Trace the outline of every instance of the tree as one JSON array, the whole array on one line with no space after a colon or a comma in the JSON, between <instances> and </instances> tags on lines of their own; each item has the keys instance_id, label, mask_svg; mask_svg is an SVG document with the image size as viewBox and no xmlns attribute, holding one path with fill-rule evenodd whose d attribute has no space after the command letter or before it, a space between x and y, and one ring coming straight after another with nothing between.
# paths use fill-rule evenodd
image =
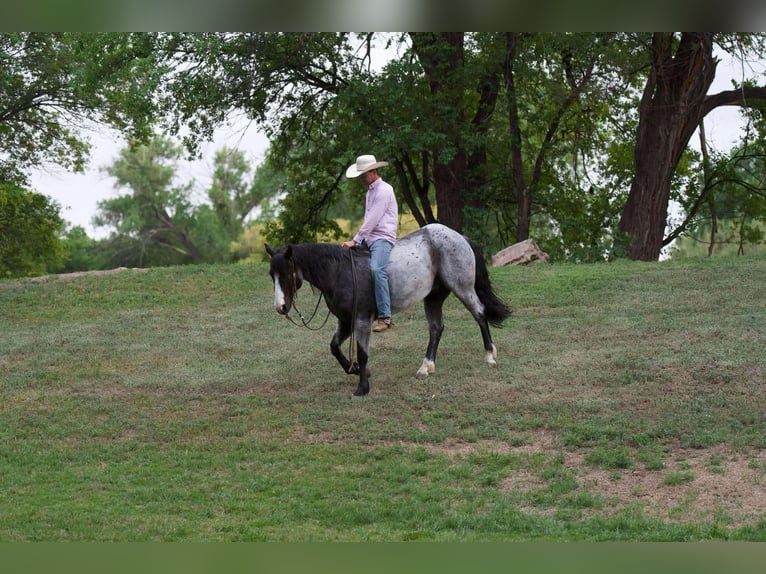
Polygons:
<instances>
[{"instance_id":1,"label":"tree","mask_svg":"<svg viewBox=\"0 0 766 574\"><path fill-rule=\"evenodd\" d=\"M714 77L717 62L712 54L716 36L712 33L682 33L679 38L674 33L658 33L653 34L651 46L651 66L639 106L639 121L635 147L635 175L619 224L619 230L630 239L626 254L632 259L656 261L662 248L673 176L692 135L706 114L720 105L745 105L752 98L766 98L766 88L744 87L740 90L729 90L713 95L706 95Z\"/></svg>"},{"instance_id":2,"label":"tree","mask_svg":"<svg viewBox=\"0 0 766 574\"><path fill-rule=\"evenodd\" d=\"M214 210L224 227L232 238L236 238L241 231L244 220L257 203L249 192L249 182L245 179L250 168L246 161L243 152L239 150L225 148L216 152L214 158L214 169L213 180L208 195Z\"/></svg>"},{"instance_id":3,"label":"tree","mask_svg":"<svg viewBox=\"0 0 766 574\"><path fill-rule=\"evenodd\" d=\"M66 230L61 238L62 250L61 261L54 265L49 265L48 270L53 273L66 273L102 269L104 264L98 250L98 242L88 236L84 228L79 225Z\"/></svg>"},{"instance_id":4,"label":"tree","mask_svg":"<svg viewBox=\"0 0 766 574\"><path fill-rule=\"evenodd\" d=\"M459 231L463 229L465 204L469 191L468 161L464 139L464 130L467 110L465 105L463 76L465 63L464 32L446 32L442 33L410 33L413 49L424 71L430 94L429 118L435 131L442 135L429 151L436 199L439 209L439 221Z\"/></svg>"},{"instance_id":5,"label":"tree","mask_svg":"<svg viewBox=\"0 0 766 574\"><path fill-rule=\"evenodd\" d=\"M215 153L213 181L208 192L208 197L219 221L226 230L231 241L237 239L244 229L246 221L256 209L260 216L265 216L269 219L274 210L272 203L278 195L284 192L284 185L280 173L276 172L268 159L258 166L251 175L251 166L245 158L244 151L225 148Z\"/></svg>"},{"instance_id":6,"label":"tree","mask_svg":"<svg viewBox=\"0 0 766 574\"><path fill-rule=\"evenodd\" d=\"M62 251L59 235L63 231L64 223L59 214L59 207L48 198L40 194L27 191L19 186L0 182L0 277L18 277L43 274L49 265L54 265L61 259Z\"/></svg>"},{"instance_id":7,"label":"tree","mask_svg":"<svg viewBox=\"0 0 766 574\"><path fill-rule=\"evenodd\" d=\"M763 250L766 215L766 152L763 139L736 148L726 154L710 154L703 143L702 148L706 161L706 168L702 191L694 194L697 200L691 205L686 206L687 217L671 235L679 240L674 247L673 255L702 254L704 249L708 256L718 253L743 255L746 251ZM704 143L704 134L700 138Z\"/></svg>"},{"instance_id":8,"label":"tree","mask_svg":"<svg viewBox=\"0 0 766 574\"><path fill-rule=\"evenodd\" d=\"M49 162L77 171L82 170L90 148L82 129L90 121L104 122L137 135L146 136L150 119L155 116L153 97L164 70L155 60L154 34L26 33L0 33L0 180L25 184L29 170Z\"/></svg>"},{"instance_id":9,"label":"tree","mask_svg":"<svg viewBox=\"0 0 766 574\"><path fill-rule=\"evenodd\" d=\"M515 241L522 241L530 236L535 211L553 222L561 235L566 236L566 229L592 229L588 237L567 237L567 244L577 243L579 239L593 245L600 242L593 232L607 229L611 215L605 206L615 200L613 185L605 185L589 166L602 161L604 147L616 150L614 124L624 106L621 95L633 81L633 67L625 62L631 58L634 37L628 35L608 34L529 34L505 33L503 76L507 111L509 172L516 203ZM584 216L591 220L585 226ZM535 231L541 233L539 222Z\"/></svg>"},{"instance_id":10,"label":"tree","mask_svg":"<svg viewBox=\"0 0 766 574\"><path fill-rule=\"evenodd\" d=\"M148 145L135 145L123 148L119 158L105 170L116 179L116 186L130 188L131 194L99 202L100 213L95 220L98 225L114 227L117 235L115 245L134 254L127 256L141 267L147 264L146 254L150 248L159 248L173 252L181 256L179 263L188 261L199 263L204 261L203 255L192 239L190 231L193 223L192 207L188 197L191 184L173 185L176 174L175 162L180 158L180 148L164 138L156 137ZM163 258L163 263L177 261L173 259Z\"/></svg>"},{"instance_id":11,"label":"tree","mask_svg":"<svg viewBox=\"0 0 766 574\"><path fill-rule=\"evenodd\" d=\"M372 47L380 35L340 33L303 33L159 34L153 41L159 68L167 71L154 109L171 133L185 133L189 150L234 112L242 113L268 131L272 139L271 166L283 175L286 191L278 220L267 230L277 241L300 241L341 235L331 216L360 202L360 189L346 182L342 171L356 155L371 151L391 162L402 206L422 225L436 219L497 244L535 234L549 239L564 256L576 259L605 257L616 237L627 237L626 253L632 258L656 258L663 243L669 198L695 189L687 184L700 168L686 144L702 117L717 105L743 105L742 95L760 98L759 88L746 86L711 96L705 95L715 71L712 45L752 46L757 54L764 36L698 33L606 34L416 33L384 36L399 47L399 54L377 71L370 66ZM219 202L216 209L232 209Z\"/></svg>"}]
</instances>

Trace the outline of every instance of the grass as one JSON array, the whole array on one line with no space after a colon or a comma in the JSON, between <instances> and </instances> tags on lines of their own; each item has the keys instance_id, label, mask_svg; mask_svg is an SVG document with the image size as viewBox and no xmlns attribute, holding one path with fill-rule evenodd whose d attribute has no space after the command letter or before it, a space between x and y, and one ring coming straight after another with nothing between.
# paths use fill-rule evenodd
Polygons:
<instances>
[{"instance_id":1,"label":"grass","mask_svg":"<svg viewBox=\"0 0 766 574\"><path fill-rule=\"evenodd\" d=\"M182 267L43 281L0 282L0 540L226 540L619 540L766 539L766 506L742 497L763 484L766 435L763 344L766 328L763 281L766 259L742 258L600 265L562 265L493 269L493 283L515 310L505 329L494 331L499 353L497 369L486 367L476 324L453 297L447 302L445 330L435 372L425 383L413 378L425 349L425 325L420 307L397 317L395 329L372 340L372 394L363 400L350 400L356 381L343 375L329 352L330 325L318 334L295 327L273 313L270 281L264 265ZM717 479L733 490L710 497L702 496Z\"/></svg>"}]
</instances>

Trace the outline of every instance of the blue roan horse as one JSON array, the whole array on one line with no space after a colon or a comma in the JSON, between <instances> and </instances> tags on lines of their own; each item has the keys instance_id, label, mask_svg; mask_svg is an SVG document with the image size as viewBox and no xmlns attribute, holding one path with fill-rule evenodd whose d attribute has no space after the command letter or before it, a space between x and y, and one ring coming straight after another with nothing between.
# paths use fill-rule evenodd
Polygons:
<instances>
[{"instance_id":1,"label":"blue roan horse","mask_svg":"<svg viewBox=\"0 0 766 574\"><path fill-rule=\"evenodd\" d=\"M430 224L398 240L391 253L388 269L392 311L396 313L423 299L430 335L426 355L416 375L418 379L424 379L434 371L436 354L443 328L442 305L452 291L475 318L480 328L486 353L485 363L495 364L496 352L488 325L500 326L510 313L507 307L493 292L485 263L477 246L456 231L440 224ZM320 290L330 311L338 320L331 343L331 351L347 374L359 374L359 384L353 396L363 396L369 392L369 371L367 367L371 329L376 313L369 251L356 249L348 250L336 244L315 243L290 245L275 250L267 245L266 250L271 257L270 274L274 283L274 302L277 313L287 316L304 279ZM353 364L342 352L342 343L352 335L352 323L357 344L357 364Z\"/></svg>"}]
</instances>

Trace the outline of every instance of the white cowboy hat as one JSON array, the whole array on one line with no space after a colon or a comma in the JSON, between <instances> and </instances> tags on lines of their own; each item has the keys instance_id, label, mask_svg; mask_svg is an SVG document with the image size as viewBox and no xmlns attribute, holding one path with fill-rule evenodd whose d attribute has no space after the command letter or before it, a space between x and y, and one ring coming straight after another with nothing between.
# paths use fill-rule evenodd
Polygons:
<instances>
[{"instance_id":1,"label":"white cowboy hat","mask_svg":"<svg viewBox=\"0 0 766 574\"><path fill-rule=\"evenodd\" d=\"M346 175L349 178L354 178L368 171L382 167L388 166L388 162L382 161L378 162L374 155L362 155L357 158L356 162L347 168Z\"/></svg>"}]
</instances>

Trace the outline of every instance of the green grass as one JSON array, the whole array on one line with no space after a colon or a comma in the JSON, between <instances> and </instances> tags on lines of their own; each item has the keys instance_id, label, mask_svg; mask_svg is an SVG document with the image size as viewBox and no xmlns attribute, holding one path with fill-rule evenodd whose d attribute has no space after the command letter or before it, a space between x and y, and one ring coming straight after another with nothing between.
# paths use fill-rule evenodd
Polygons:
<instances>
[{"instance_id":1,"label":"green grass","mask_svg":"<svg viewBox=\"0 0 766 574\"><path fill-rule=\"evenodd\" d=\"M766 439L765 355L764 258L744 258L602 265L562 265L493 269L493 283L515 310L505 329L493 331L499 352L497 368L485 367L478 328L465 310L450 297L436 372L424 383L414 378L426 346L426 328L420 307L398 316L394 330L373 338L371 396L350 400L357 381L343 374L329 353L330 325L317 334L293 326L273 312L271 286L265 265L166 268L63 280L0 282L0 540L282 540L617 540L766 539L765 511L730 504L719 496L715 508L698 508L692 503L707 477L731 477L727 465L738 459L756 481L762 480ZM679 451L700 453L698 466L678 469ZM657 498L636 496L647 489L636 477L658 484ZM663 492L684 497L660 509ZM301 295L306 308L313 298L308 288Z\"/></svg>"}]
</instances>

